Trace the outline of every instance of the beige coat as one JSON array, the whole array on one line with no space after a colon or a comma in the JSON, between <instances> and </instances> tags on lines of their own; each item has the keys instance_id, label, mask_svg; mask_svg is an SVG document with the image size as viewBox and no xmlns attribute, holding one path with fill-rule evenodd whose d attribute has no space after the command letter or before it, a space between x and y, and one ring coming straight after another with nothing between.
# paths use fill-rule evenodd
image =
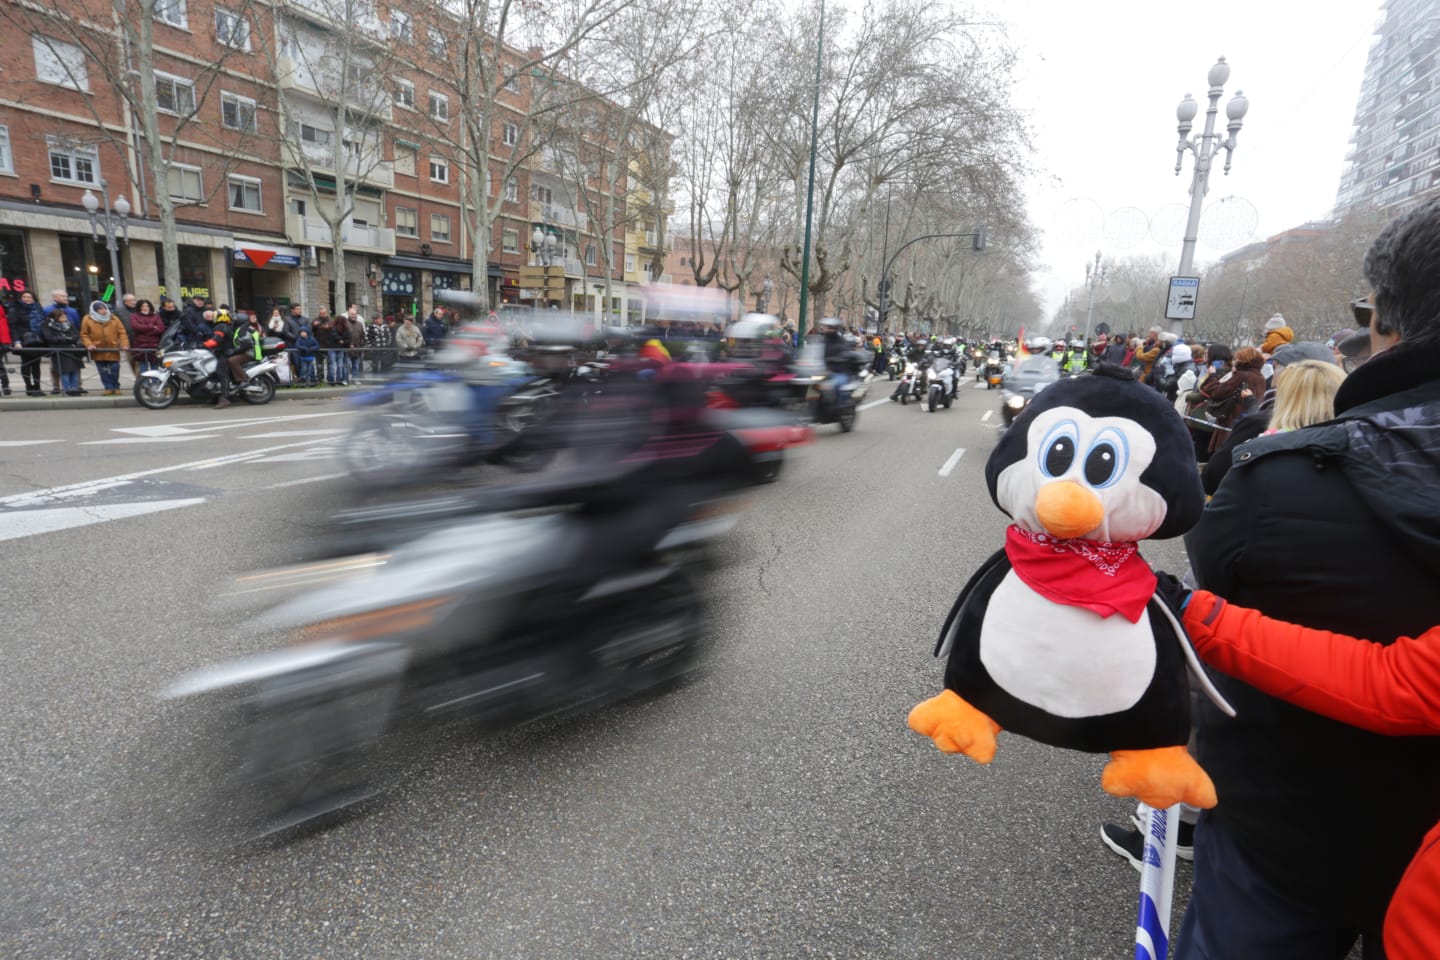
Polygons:
<instances>
[{"instance_id":1,"label":"beige coat","mask_svg":"<svg viewBox=\"0 0 1440 960\"><path fill-rule=\"evenodd\" d=\"M110 319L103 323L97 321L87 313L81 323L80 336L82 345L91 352L92 359L98 362L118 362L121 358L119 350L128 350L130 345L124 326L118 318L112 314Z\"/></svg>"}]
</instances>

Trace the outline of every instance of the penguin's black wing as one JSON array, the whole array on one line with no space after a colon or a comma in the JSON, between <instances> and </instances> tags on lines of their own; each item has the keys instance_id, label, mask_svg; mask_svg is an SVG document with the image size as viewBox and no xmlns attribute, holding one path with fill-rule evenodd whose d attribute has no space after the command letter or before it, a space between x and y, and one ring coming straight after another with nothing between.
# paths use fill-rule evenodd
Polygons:
<instances>
[{"instance_id":1,"label":"penguin's black wing","mask_svg":"<svg viewBox=\"0 0 1440 960\"><path fill-rule=\"evenodd\" d=\"M948 640L953 640L953 635L962 619L966 609L975 597L982 582L990 581L990 590L985 591L986 598L993 589L993 584L1009 570L1011 566L1003 547L990 556L975 572L960 591L941 629L933 655L939 657L945 654Z\"/></svg>"}]
</instances>

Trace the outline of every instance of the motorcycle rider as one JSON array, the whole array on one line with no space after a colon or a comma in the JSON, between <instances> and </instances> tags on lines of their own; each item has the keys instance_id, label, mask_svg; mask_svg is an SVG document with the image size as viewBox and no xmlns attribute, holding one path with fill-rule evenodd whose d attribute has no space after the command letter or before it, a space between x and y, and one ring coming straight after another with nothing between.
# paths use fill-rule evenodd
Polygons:
<instances>
[{"instance_id":1,"label":"motorcycle rider","mask_svg":"<svg viewBox=\"0 0 1440 960\"><path fill-rule=\"evenodd\" d=\"M853 353L853 348L846 340L843 334L843 326L838 318L828 317L821 320L820 325L823 335L825 367L832 373L832 387L836 392L837 403L850 378L849 368Z\"/></svg>"},{"instance_id":2,"label":"motorcycle rider","mask_svg":"<svg viewBox=\"0 0 1440 960\"><path fill-rule=\"evenodd\" d=\"M246 316L241 312L243 320L233 334L232 350L227 360L231 382L244 383L248 378L244 366L252 360L257 361L263 359L263 342L265 331L260 324L259 317L253 313Z\"/></svg>"},{"instance_id":3,"label":"motorcycle rider","mask_svg":"<svg viewBox=\"0 0 1440 960\"><path fill-rule=\"evenodd\" d=\"M216 314L209 338L203 342L203 346L211 350L217 360L215 375L219 385L219 396L213 405L217 410L229 407L230 377L229 354L234 340L232 320L228 311L221 310Z\"/></svg>"}]
</instances>

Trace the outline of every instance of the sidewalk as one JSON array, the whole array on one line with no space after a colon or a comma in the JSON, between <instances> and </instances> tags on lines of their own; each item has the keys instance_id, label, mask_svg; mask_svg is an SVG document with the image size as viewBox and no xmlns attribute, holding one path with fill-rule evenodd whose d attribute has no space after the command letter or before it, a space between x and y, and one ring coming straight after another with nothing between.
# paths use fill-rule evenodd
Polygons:
<instances>
[{"instance_id":1,"label":"sidewalk","mask_svg":"<svg viewBox=\"0 0 1440 960\"><path fill-rule=\"evenodd\" d=\"M81 387L89 392L87 396L73 397L50 395L51 383L48 364L41 369L41 383L45 396L34 397L25 395L24 382L19 373L19 364L13 356L6 356L4 360L10 381L11 396L0 396L0 411L8 412L63 409L70 410L130 407L140 407L133 394L134 377L128 365L121 363L119 396L103 396L103 387L93 364L87 364L81 375ZM384 374L370 374L360 386L345 386L279 387L274 401L339 398L356 392L383 380ZM171 409L189 406L201 407L209 403L194 401L182 392ZM235 400L234 405L245 405L243 400Z\"/></svg>"}]
</instances>

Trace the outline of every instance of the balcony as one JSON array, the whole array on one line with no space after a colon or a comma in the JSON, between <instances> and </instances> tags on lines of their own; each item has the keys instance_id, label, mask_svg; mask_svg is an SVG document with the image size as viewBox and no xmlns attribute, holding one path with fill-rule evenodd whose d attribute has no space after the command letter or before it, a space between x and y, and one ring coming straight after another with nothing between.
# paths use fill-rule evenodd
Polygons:
<instances>
[{"instance_id":1,"label":"balcony","mask_svg":"<svg viewBox=\"0 0 1440 960\"><path fill-rule=\"evenodd\" d=\"M564 261L565 271L566 278L581 279L585 278L585 266L579 258L571 257L566 257Z\"/></svg>"},{"instance_id":2,"label":"balcony","mask_svg":"<svg viewBox=\"0 0 1440 960\"><path fill-rule=\"evenodd\" d=\"M343 89L347 105L360 112L388 122L392 117L392 95L380 79L342 81L339 71L318 69L306 60L282 55L278 60L278 86L287 93L298 93L318 101L328 107L332 105Z\"/></svg>"},{"instance_id":3,"label":"balcony","mask_svg":"<svg viewBox=\"0 0 1440 960\"><path fill-rule=\"evenodd\" d=\"M362 155L358 158L352 155L347 157L345 174L353 181L383 187L394 187L393 162L382 161ZM330 146L308 143L296 144L290 140L287 145L291 151L302 152L305 161L314 172L334 175L333 150Z\"/></svg>"},{"instance_id":4,"label":"balcony","mask_svg":"<svg viewBox=\"0 0 1440 960\"><path fill-rule=\"evenodd\" d=\"M532 200L530 204L529 215L532 222L549 224L583 232L587 230L587 219L585 215L572 208Z\"/></svg>"},{"instance_id":5,"label":"balcony","mask_svg":"<svg viewBox=\"0 0 1440 960\"><path fill-rule=\"evenodd\" d=\"M290 0L287 6L294 13L323 26L338 29L345 32L353 32L362 37L382 43L388 41L388 28L376 15L372 7L356 0Z\"/></svg>"},{"instance_id":6,"label":"balcony","mask_svg":"<svg viewBox=\"0 0 1440 960\"><path fill-rule=\"evenodd\" d=\"M346 250L388 255L395 255L394 229L354 224L347 221L342 227L341 241ZM290 242L297 245L330 248L332 244L331 232L327 224L322 220L291 213L287 218L287 232Z\"/></svg>"}]
</instances>

